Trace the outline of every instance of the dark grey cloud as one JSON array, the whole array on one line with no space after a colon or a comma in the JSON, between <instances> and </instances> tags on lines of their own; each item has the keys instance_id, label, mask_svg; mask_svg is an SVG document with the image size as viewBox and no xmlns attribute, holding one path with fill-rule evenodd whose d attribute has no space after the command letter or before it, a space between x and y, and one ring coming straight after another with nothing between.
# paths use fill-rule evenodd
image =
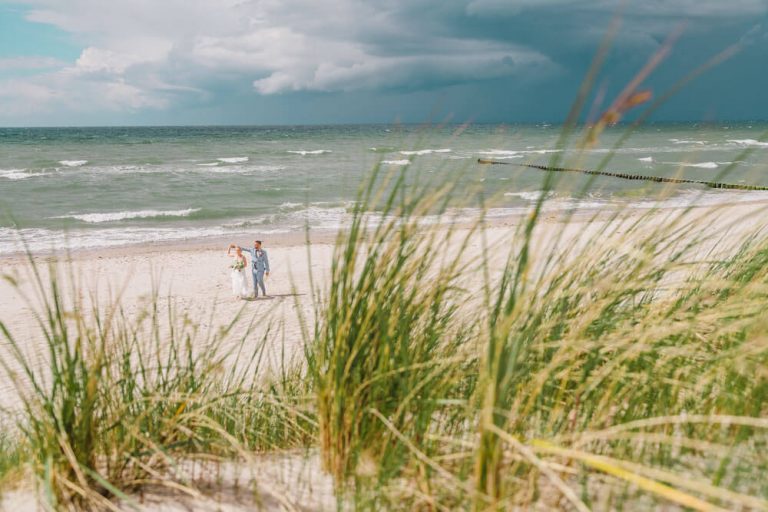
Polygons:
<instances>
[{"instance_id":1,"label":"dark grey cloud","mask_svg":"<svg viewBox=\"0 0 768 512\"><path fill-rule=\"evenodd\" d=\"M0 119L56 120L76 114L84 120L211 122L289 122L419 120L438 104L459 116L491 121L550 120L563 115L613 17L620 13L622 22L597 85L615 94L672 31L684 24L686 28L668 60L644 84L659 92L728 45L740 42L744 50L705 79L705 85L691 85L690 96L676 99L661 114L667 117L694 117L710 111L721 117L767 116L768 107L744 104L768 83L761 70L768 42L764 29L768 0L654 0L627 2L604 0L325 0L161 0L24 0L30 21L56 26L83 44L84 49L76 62L46 61L40 72L0 81ZM42 63L38 61L6 60L5 65Z\"/></svg>"}]
</instances>

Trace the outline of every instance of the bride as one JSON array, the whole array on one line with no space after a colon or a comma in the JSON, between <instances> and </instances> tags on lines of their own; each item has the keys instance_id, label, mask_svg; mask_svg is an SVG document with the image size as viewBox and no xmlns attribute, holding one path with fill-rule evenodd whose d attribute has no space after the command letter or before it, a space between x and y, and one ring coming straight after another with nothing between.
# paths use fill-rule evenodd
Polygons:
<instances>
[{"instance_id":1,"label":"bride","mask_svg":"<svg viewBox=\"0 0 768 512\"><path fill-rule=\"evenodd\" d=\"M232 292L236 299L241 299L246 297L251 294L248 285L248 281L245 270L247 267L247 262L240 247L236 247L234 256L231 253L232 246L227 250L227 255L235 258L235 259L231 266L231 274Z\"/></svg>"}]
</instances>

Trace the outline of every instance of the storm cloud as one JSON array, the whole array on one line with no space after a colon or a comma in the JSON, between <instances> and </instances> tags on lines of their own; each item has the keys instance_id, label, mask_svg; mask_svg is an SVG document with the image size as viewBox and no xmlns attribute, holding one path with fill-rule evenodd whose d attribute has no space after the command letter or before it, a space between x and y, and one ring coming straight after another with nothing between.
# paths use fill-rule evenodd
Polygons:
<instances>
[{"instance_id":1,"label":"storm cloud","mask_svg":"<svg viewBox=\"0 0 768 512\"><path fill-rule=\"evenodd\" d=\"M354 122L416 120L438 103L458 116L490 121L549 120L564 112L612 19L619 17L622 22L601 79L609 91L619 87L654 52L669 33L684 26L684 34L669 60L654 76L650 86L662 89L731 43L742 42L743 52L723 67L732 80L709 79L709 87L691 89L697 101L684 98L670 105L665 114L670 118L712 114L724 117L748 117L746 105L730 99L744 81L747 98L767 83L754 67L763 65L767 44L763 27L768 9L768 1L660 0L627 3L604 0L382 0L365 2L348 0L109 0L24 0L23 22L48 25L63 33L80 47L79 56L70 62L49 55L43 45L38 52L0 57L0 120L1 124L54 123L75 115L85 123L180 122L222 122L233 115L232 122ZM768 113L767 107L757 107L756 116Z\"/></svg>"}]
</instances>

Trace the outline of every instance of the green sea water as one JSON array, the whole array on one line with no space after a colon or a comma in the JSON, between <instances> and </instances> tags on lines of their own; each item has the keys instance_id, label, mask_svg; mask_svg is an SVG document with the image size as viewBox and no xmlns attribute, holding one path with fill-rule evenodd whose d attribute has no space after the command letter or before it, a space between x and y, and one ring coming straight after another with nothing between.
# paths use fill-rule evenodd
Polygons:
<instances>
[{"instance_id":1,"label":"green sea water","mask_svg":"<svg viewBox=\"0 0 768 512\"><path fill-rule=\"evenodd\" d=\"M0 128L0 255L18 251L20 235L33 250L107 247L159 241L183 241L212 237L248 235L263 237L302 230L306 224L317 230L332 230L344 225L363 178L379 163L385 170L401 169L410 175L463 180L459 190L483 190L495 216L513 215L526 211L537 197L545 173L508 166L478 166L477 158L489 158L510 162L546 163L559 156L562 165L597 166L608 156L608 169L655 175L767 185L765 124L655 124L638 129L627 141L615 147L625 128L611 128L589 152L556 149L561 127L554 125L499 126L495 125L425 127L373 125L369 126L215 127L45 128ZM646 207L657 204L660 186L606 178L593 181L585 195L574 197L587 178L573 175L561 182L546 208L573 208ZM704 190L695 186L679 186L661 206L753 200L766 193ZM576 148L579 138L574 135L568 147ZM472 198L467 198L467 208L474 207Z\"/></svg>"}]
</instances>

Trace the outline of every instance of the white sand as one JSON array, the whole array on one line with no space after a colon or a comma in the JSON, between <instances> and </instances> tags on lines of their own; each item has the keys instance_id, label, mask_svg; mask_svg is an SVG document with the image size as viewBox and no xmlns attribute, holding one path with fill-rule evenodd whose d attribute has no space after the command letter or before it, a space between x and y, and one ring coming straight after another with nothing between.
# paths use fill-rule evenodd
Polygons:
<instances>
[{"instance_id":1,"label":"white sand","mask_svg":"<svg viewBox=\"0 0 768 512\"><path fill-rule=\"evenodd\" d=\"M327 238L309 248L299 241L267 245L272 271L267 283L269 298L244 302L232 299L225 241L182 247L148 246L74 254L71 264L65 265L82 282L82 289L95 290L101 300L121 290L121 300L129 314L138 312L151 298L153 289L158 290L163 304L170 296L178 307L200 321L202 328L214 328L226 324L244 307L246 315L255 315L258 321L256 331L250 335L257 341L260 327L275 319L284 321L284 336L278 336L269 351L275 366L282 353L297 354L303 341L297 311L302 312L309 322L313 322L313 306L309 275L311 270L317 286L326 283L331 268L333 245ZM26 348L39 353L43 344L32 313L36 301L28 264L21 257L0 259L0 275L11 276L21 283L20 290L34 298L27 304L7 280L0 281L0 319ZM628 212L623 221L584 222L586 215L564 226L550 213L536 229L533 254L546 253L542 248L554 244L559 238L558 251L573 252L587 240L600 241L600 234L612 232L612 240L626 249L630 249L633 241L622 237L628 226L647 211ZM765 224L766 201L719 208L698 208L691 217L706 217L696 232L713 236L702 248L731 246ZM512 236L520 222L519 218L498 221L485 232L491 251L491 272L496 273L501 269L510 250L518 250ZM476 234L470 241L462 284L470 293L466 302L471 305L482 291L483 279L480 269L483 237ZM6 495L0 509L27 510L20 504L33 502L29 490ZM13 386L4 375L0 377L0 405L13 404ZM667 218L679 214L678 210L666 210L652 214L644 221L651 230ZM225 507L215 499L200 509L217 510L248 510L252 505L239 504L234 500L232 506ZM176 498L160 497L147 510L174 510ZM310 480L320 482L322 500L328 499L330 482L316 471ZM452 241L446 241L446 251L456 250L454 246L466 231L459 231ZM272 497L265 500L278 508L284 506ZM256 472L266 475L269 471L261 466ZM297 489L288 477L287 489ZM37 263L45 263L46 257L40 256ZM270 471L280 467L267 465ZM246 245L249 240L235 240ZM724 244L719 235L726 235Z\"/></svg>"},{"instance_id":2,"label":"white sand","mask_svg":"<svg viewBox=\"0 0 768 512\"><path fill-rule=\"evenodd\" d=\"M128 315L143 311L156 292L163 309L170 299L178 311L186 313L205 331L227 325L241 312L246 320L254 318L256 327L247 335L256 343L268 325L280 325L281 332L266 354L274 359L299 353L302 343L299 311L310 325L313 321L313 292L310 287L310 270L317 288L324 289L330 273L333 251L333 236L325 236L308 246L299 238L276 241L274 245L267 243L272 271L266 282L269 297L243 301L232 298L229 266L232 260L226 254L227 240L180 246L153 245L74 253L69 261L57 264L60 274L72 276L83 297L85 310L89 307L90 295L94 293L100 303L112 303L117 295ZM630 250L640 233L647 232L680 215L680 209L667 209L651 213L641 210L622 213L623 218L610 220L608 211L597 221L583 214L564 225L554 213L546 214L534 232L533 257L555 251L568 257L587 244L613 244L621 250ZM0 319L26 350L42 354L43 342L33 311L40 311L40 303L28 261L23 256L0 258ZM726 250L765 224L768 202L746 203L726 207L695 209L681 226L693 221L695 228L686 230L685 241L702 234L710 237L697 252L711 258L708 249ZM489 265L492 276L501 270L510 252L520 250L514 234L522 218L495 219L482 236L476 233L470 239L464 257L467 262L461 277L461 286L470 293L465 300L471 306L480 296L484 281L481 269L484 238L489 249ZM444 244L447 255L456 251L469 231L459 227ZM0 406L8 405L12 397L12 383L0 374ZM35 261L44 274L51 257L35 254ZM642 216L643 229L626 238L627 229ZM244 333L248 322L244 320L233 334L233 339ZM3 338L0 342L0 358L8 344ZM243 239L234 241L245 246L250 241ZM11 284L9 277L20 284L18 289Z\"/></svg>"}]
</instances>

